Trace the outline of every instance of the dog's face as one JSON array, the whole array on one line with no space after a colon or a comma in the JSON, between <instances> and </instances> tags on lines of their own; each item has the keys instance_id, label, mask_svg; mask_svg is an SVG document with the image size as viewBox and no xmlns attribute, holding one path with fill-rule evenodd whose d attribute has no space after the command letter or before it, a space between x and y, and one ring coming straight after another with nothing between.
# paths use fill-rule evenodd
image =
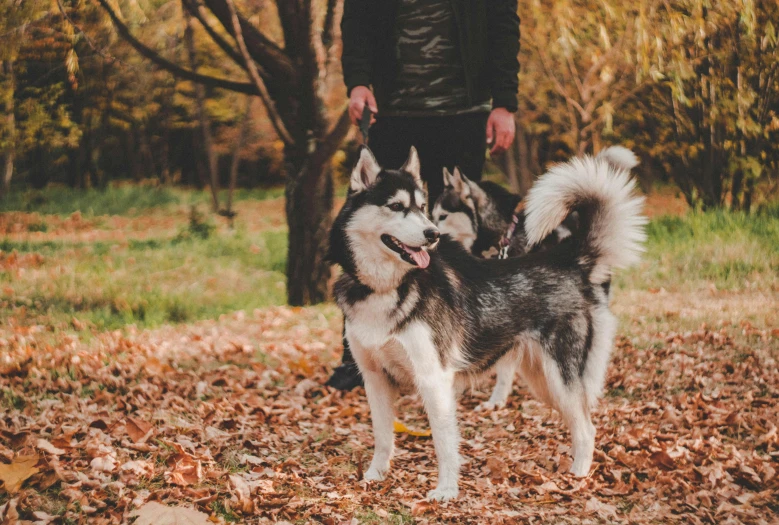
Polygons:
<instances>
[{"instance_id":1,"label":"dog's face","mask_svg":"<svg viewBox=\"0 0 779 525\"><path fill-rule=\"evenodd\" d=\"M470 250L476 240L478 228L477 218L477 212L472 192L471 184L456 166L452 175L445 167L443 171L444 183L444 190L434 205L432 216L435 224L443 234L447 234L464 245L466 249Z\"/></svg>"},{"instance_id":2,"label":"dog's face","mask_svg":"<svg viewBox=\"0 0 779 525\"><path fill-rule=\"evenodd\" d=\"M334 226L342 228L353 269L360 276L365 278L369 286L381 286L375 280L383 280L384 276L390 281L414 267L427 268L430 263L430 251L436 247L440 233L426 215L426 195L421 182L419 160L416 150L412 148L408 159L400 170L382 170L370 151L364 148L352 173L348 200Z\"/></svg>"}]
</instances>

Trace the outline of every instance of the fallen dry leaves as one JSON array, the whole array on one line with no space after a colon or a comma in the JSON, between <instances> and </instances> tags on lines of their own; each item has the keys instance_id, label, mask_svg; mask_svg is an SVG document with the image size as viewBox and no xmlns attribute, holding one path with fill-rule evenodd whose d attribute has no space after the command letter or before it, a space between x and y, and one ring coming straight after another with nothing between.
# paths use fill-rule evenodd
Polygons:
<instances>
[{"instance_id":1,"label":"fallen dry leaves","mask_svg":"<svg viewBox=\"0 0 779 525\"><path fill-rule=\"evenodd\" d=\"M12 460L10 464L0 464L0 481L2 481L2 489L11 494L16 494L26 480L41 470L36 466L39 459L37 455L18 455Z\"/></svg>"},{"instance_id":2,"label":"fallen dry leaves","mask_svg":"<svg viewBox=\"0 0 779 525\"><path fill-rule=\"evenodd\" d=\"M333 306L308 309L277 308L223 316L220 320L142 332L132 330L95 333L87 340L39 326L0 326L0 523L197 524L231 521L246 523L541 523L775 523L779 514L779 439L777 429L779 333L743 322L689 331L645 331L617 342L607 381L607 395L594 413L598 446L592 474L584 480L568 476L570 439L558 415L516 387L507 408L484 414L472 410L488 393L467 393L460 402L463 459L461 499L447 504L431 504L422 499L436 481L433 447L418 397L406 396L397 403L403 426L423 434L398 433L396 456L388 480L370 485L360 480L373 452L370 418L362 389L345 395L321 386L340 354L340 320Z\"/></svg>"}]
</instances>

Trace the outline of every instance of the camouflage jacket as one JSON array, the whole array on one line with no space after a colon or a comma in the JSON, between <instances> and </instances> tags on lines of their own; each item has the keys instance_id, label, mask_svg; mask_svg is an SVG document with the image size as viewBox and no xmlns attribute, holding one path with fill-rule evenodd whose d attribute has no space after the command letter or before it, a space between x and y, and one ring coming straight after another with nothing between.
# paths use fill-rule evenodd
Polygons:
<instances>
[{"instance_id":1,"label":"camouflage jacket","mask_svg":"<svg viewBox=\"0 0 779 525\"><path fill-rule=\"evenodd\" d=\"M463 66L468 106L492 98L492 107L503 107L513 112L517 110L519 33L519 19L517 13L517 0L451 0L457 29L458 44ZM372 86L378 99L387 99L394 90L399 68L397 53L398 33L396 23L399 0L345 0L342 22L343 53L342 60L344 78L348 91L359 85Z\"/></svg>"}]
</instances>

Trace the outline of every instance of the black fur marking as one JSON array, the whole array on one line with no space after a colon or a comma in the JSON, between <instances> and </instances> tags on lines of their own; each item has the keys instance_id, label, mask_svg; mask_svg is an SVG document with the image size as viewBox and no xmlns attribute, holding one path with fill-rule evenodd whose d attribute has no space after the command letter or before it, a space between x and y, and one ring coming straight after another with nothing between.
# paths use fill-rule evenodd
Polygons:
<instances>
[{"instance_id":1,"label":"black fur marking","mask_svg":"<svg viewBox=\"0 0 779 525\"><path fill-rule=\"evenodd\" d=\"M334 293L336 297L342 298L346 305L352 306L368 298L374 292L371 288L361 283L353 275L345 274L342 278L337 281L334 288Z\"/></svg>"}]
</instances>

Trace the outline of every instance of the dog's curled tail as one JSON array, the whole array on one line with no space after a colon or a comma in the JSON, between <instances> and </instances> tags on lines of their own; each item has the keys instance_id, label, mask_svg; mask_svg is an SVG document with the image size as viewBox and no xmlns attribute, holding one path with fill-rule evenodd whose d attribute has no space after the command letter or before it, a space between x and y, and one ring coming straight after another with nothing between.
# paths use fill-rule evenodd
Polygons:
<instances>
[{"instance_id":1,"label":"dog's curled tail","mask_svg":"<svg viewBox=\"0 0 779 525\"><path fill-rule=\"evenodd\" d=\"M638 261L646 238L644 226L648 220L641 214L644 198L635 193L635 181L631 178L629 170L619 166L612 160L601 156L594 158L588 156L574 159L564 164L557 165L540 177L528 193L525 211L525 227L528 245L533 246L550 234L572 211L578 211L580 217L578 230L574 235L578 245L579 264L589 272L589 278L592 283L599 284L610 280L613 269L628 266Z\"/></svg>"},{"instance_id":2,"label":"dog's curled tail","mask_svg":"<svg viewBox=\"0 0 779 525\"><path fill-rule=\"evenodd\" d=\"M639 160L633 151L625 147L616 145L608 147L600 152L595 159L601 159L607 161L615 167L620 169L629 170L633 169L639 164Z\"/></svg>"}]
</instances>

